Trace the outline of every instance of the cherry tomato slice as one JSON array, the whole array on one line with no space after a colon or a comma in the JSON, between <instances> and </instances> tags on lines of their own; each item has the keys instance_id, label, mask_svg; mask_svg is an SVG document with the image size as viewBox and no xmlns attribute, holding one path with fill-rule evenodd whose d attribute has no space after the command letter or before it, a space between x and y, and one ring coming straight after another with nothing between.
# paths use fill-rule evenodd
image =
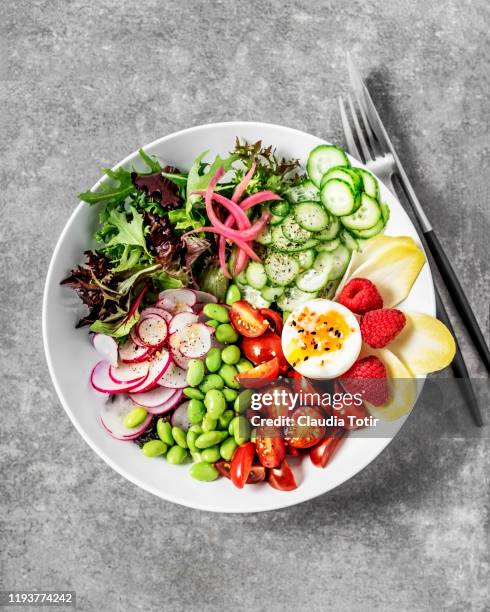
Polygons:
<instances>
[{"instance_id":1,"label":"cherry tomato slice","mask_svg":"<svg viewBox=\"0 0 490 612\"><path fill-rule=\"evenodd\" d=\"M267 308L261 308L259 311L261 315L263 315L268 321L270 326L275 333L280 335L282 331L283 327L283 323L281 315L277 312L271 309Z\"/></svg>"},{"instance_id":2,"label":"cherry tomato slice","mask_svg":"<svg viewBox=\"0 0 490 612\"><path fill-rule=\"evenodd\" d=\"M240 300L235 302L230 309L229 315L232 325L239 334L247 338L255 338L262 335L267 329L269 325L268 320L262 315L245 300Z\"/></svg>"},{"instance_id":3,"label":"cherry tomato slice","mask_svg":"<svg viewBox=\"0 0 490 612\"><path fill-rule=\"evenodd\" d=\"M271 331L267 331L258 338L243 338L241 347L245 357L256 365L263 363L272 359L277 356L281 362L281 366L289 367L283 355L280 336Z\"/></svg>"},{"instance_id":4,"label":"cherry tomato slice","mask_svg":"<svg viewBox=\"0 0 490 612\"><path fill-rule=\"evenodd\" d=\"M331 428L327 437L316 446L310 450L310 459L315 466L324 468L334 453L337 448L344 439L345 434L345 430L341 428Z\"/></svg>"},{"instance_id":5,"label":"cherry tomato slice","mask_svg":"<svg viewBox=\"0 0 490 612\"><path fill-rule=\"evenodd\" d=\"M283 460L281 464L278 467L270 469L268 473L267 480L272 487L282 491L288 491L296 489L297 485L294 474L286 460Z\"/></svg>"},{"instance_id":6,"label":"cherry tomato slice","mask_svg":"<svg viewBox=\"0 0 490 612\"><path fill-rule=\"evenodd\" d=\"M361 418L365 418L368 414L365 406L362 401L360 405L353 403L357 400L353 399L351 404L346 397L342 402L342 407L333 410L333 413L344 419L343 429L348 430L352 430L360 428L354 423L351 424L351 419L348 417L354 417L354 419ZM344 395L345 393L341 385L337 381L334 384L334 394L340 394Z\"/></svg>"},{"instance_id":7,"label":"cherry tomato slice","mask_svg":"<svg viewBox=\"0 0 490 612\"><path fill-rule=\"evenodd\" d=\"M266 473L266 469L263 465L253 464L246 482L246 484L254 484L265 480ZM231 462L221 459L214 464L220 475L229 479L230 479Z\"/></svg>"},{"instance_id":8,"label":"cherry tomato slice","mask_svg":"<svg viewBox=\"0 0 490 612\"><path fill-rule=\"evenodd\" d=\"M274 357L273 359L259 365L254 368L236 376L236 378L241 385L247 388L258 388L268 384L269 380L272 379L277 378L279 374L280 366L278 358Z\"/></svg>"},{"instance_id":9,"label":"cherry tomato slice","mask_svg":"<svg viewBox=\"0 0 490 612\"><path fill-rule=\"evenodd\" d=\"M326 417L318 410L310 406L305 406L297 408L293 413L292 417L295 421L294 425L289 426L285 433L286 440L289 445L296 448L308 448L318 444L324 436L326 431L325 425L309 422L314 419L317 420L322 420Z\"/></svg>"},{"instance_id":10,"label":"cherry tomato slice","mask_svg":"<svg viewBox=\"0 0 490 612\"><path fill-rule=\"evenodd\" d=\"M285 443L278 428L275 428L275 432L272 428L267 428L267 436L261 436L258 430L255 440L256 449L259 460L262 465L267 468L274 468L280 465L280 463L285 459Z\"/></svg>"},{"instance_id":11,"label":"cherry tomato slice","mask_svg":"<svg viewBox=\"0 0 490 612\"><path fill-rule=\"evenodd\" d=\"M234 485L239 488L243 488L250 474L255 453L255 446L251 441L236 449L231 462L230 476Z\"/></svg>"}]
</instances>

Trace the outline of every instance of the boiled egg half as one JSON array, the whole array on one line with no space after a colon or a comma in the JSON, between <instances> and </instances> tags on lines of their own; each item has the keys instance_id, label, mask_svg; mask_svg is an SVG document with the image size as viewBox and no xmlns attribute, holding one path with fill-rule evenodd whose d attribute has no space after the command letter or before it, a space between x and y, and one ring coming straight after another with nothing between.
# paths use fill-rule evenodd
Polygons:
<instances>
[{"instance_id":1,"label":"boiled egg half","mask_svg":"<svg viewBox=\"0 0 490 612\"><path fill-rule=\"evenodd\" d=\"M358 358L362 342L359 324L354 314L341 304L325 299L314 299L303 304L290 314L286 320L282 334L282 347L284 355L291 366L303 376L317 380L337 378L348 370Z\"/></svg>"}]
</instances>

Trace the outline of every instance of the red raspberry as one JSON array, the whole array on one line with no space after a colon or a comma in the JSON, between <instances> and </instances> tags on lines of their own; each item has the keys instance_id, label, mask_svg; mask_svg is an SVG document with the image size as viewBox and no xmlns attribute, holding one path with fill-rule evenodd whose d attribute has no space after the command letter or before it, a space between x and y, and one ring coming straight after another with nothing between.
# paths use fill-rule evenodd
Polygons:
<instances>
[{"instance_id":1,"label":"red raspberry","mask_svg":"<svg viewBox=\"0 0 490 612\"><path fill-rule=\"evenodd\" d=\"M382 308L383 306L383 300L376 287L370 280L362 278L354 278L347 283L342 290L338 298L339 302L356 314L364 314L369 311Z\"/></svg>"},{"instance_id":2,"label":"red raspberry","mask_svg":"<svg viewBox=\"0 0 490 612\"><path fill-rule=\"evenodd\" d=\"M362 317L360 327L363 340L370 346L374 348L383 348L395 338L402 330L406 323L406 317L402 311L395 309L380 309L374 310L367 313Z\"/></svg>"},{"instance_id":3,"label":"red raspberry","mask_svg":"<svg viewBox=\"0 0 490 612\"><path fill-rule=\"evenodd\" d=\"M341 376L342 384L345 390L352 394L360 393L363 399L375 406L380 406L386 403L389 397L389 390L387 382L386 368L381 360L374 356L368 356L355 362L351 368Z\"/></svg>"}]
</instances>

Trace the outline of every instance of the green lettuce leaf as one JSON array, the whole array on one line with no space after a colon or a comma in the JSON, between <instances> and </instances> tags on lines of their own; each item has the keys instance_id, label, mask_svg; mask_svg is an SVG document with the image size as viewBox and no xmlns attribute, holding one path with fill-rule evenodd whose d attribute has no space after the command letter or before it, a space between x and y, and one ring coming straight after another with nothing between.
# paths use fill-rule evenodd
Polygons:
<instances>
[{"instance_id":1,"label":"green lettuce leaf","mask_svg":"<svg viewBox=\"0 0 490 612\"><path fill-rule=\"evenodd\" d=\"M224 159L218 155L211 164L206 164L202 161L209 151L205 151L195 159L188 174L187 188L186 210L189 214L193 207L201 198L201 196L191 194L195 191L202 191L206 190L210 182L220 167L224 167L225 173L231 169L233 164L240 157L236 154L233 154Z\"/></svg>"},{"instance_id":2,"label":"green lettuce leaf","mask_svg":"<svg viewBox=\"0 0 490 612\"><path fill-rule=\"evenodd\" d=\"M132 327L136 324L140 317L139 312L136 312L133 316L127 319L111 322L98 320L91 324L90 331L97 333L101 333L117 338L122 338L128 335Z\"/></svg>"},{"instance_id":3,"label":"green lettuce leaf","mask_svg":"<svg viewBox=\"0 0 490 612\"><path fill-rule=\"evenodd\" d=\"M81 200L93 205L103 202L112 202L117 203L124 202L129 195L135 191L131 178L131 173L123 168L119 168L114 171L104 167L103 172L113 180L108 183L105 183L99 187L98 192L88 191L78 194Z\"/></svg>"},{"instance_id":4,"label":"green lettuce leaf","mask_svg":"<svg viewBox=\"0 0 490 612\"><path fill-rule=\"evenodd\" d=\"M107 223L117 229L117 233L107 242L107 246L124 245L128 245L139 246L148 254L144 231L144 217L134 207L130 206L128 211L133 218L129 221L126 212L113 209L108 214Z\"/></svg>"}]
</instances>

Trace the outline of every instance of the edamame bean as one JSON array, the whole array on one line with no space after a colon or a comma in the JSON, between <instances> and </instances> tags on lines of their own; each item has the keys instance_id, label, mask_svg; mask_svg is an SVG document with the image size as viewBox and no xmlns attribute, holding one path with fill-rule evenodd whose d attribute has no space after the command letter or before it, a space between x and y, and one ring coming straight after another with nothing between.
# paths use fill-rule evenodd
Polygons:
<instances>
[{"instance_id":1,"label":"edamame bean","mask_svg":"<svg viewBox=\"0 0 490 612\"><path fill-rule=\"evenodd\" d=\"M202 431L204 432L208 432L213 431L216 429L217 425L217 420L212 418L210 415L206 414L203 419L202 424Z\"/></svg>"},{"instance_id":2,"label":"edamame bean","mask_svg":"<svg viewBox=\"0 0 490 612\"><path fill-rule=\"evenodd\" d=\"M213 374L207 374L199 387L202 392L206 393L212 389L222 389L224 386L224 380L220 375L212 373Z\"/></svg>"},{"instance_id":3,"label":"edamame bean","mask_svg":"<svg viewBox=\"0 0 490 612\"><path fill-rule=\"evenodd\" d=\"M215 319L221 323L228 323L229 319L228 309L221 305L213 303L208 303L203 307L203 311L206 316L211 319Z\"/></svg>"},{"instance_id":4,"label":"edamame bean","mask_svg":"<svg viewBox=\"0 0 490 612\"><path fill-rule=\"evenodd\" d=\"M227 364L223 364L219 370L219 374L222 379L227 387L234 389L240 389L240 384L235 378L238 372L235 366Z\"/></svg>"},{"instance_id":5,"label":"edamame bean","mask_svg":"<svg viewBox=\"0 0 490 612\"><path fill-rule=\"evenodd\" d=\"M205 368L204 364L201 360L197 359L190 359L188 366L186 379L187 383L190 387L196 387L200 385L205 375Z\"/></svg>"},{"instance_id":6,"label":"edamame bean","mask_svg":"<svg viewBox=\"0 0 490 612\"><path fill-rule=\"evenodd\" d=\"M136 407L128 413L125 417L123 423L125 427L129 429L134 428L143 423L148 414L146 410L142 407Z\"/></svg>"},{"instance_id":7,"label":"edamame bean","mask_svg":"<svg viewBox=\"0 0 490 612\"><path fill-rule=\"evenodd\" d=\"M245 417L240 415L234 419L235 423L234 426L234 437L236 442L239 446L244 443L250 439L250 426L249 422Z\"/></svg>"},{"instance_id":8,"label":"edamame bean","mask_svg":"<svg viewBox=\"0 0 490 612\"><path fill-rule=\"evenodd\" d=\"M229 438L222 442L220 449L220 453L221 457L227 461L231 460L236 449L237 445L234 438Z\"/></svg>"},{"instance_id":9,"label":"edamame bean","mask_svg":"<svg viewBox=\"0 0 490 612\"><path fill-rule=\"evenodd\" d=\"M191 453L196 453L197 449L195 445L195 441L200 434L196 432L188 430L190 431L187 432L186 439L187 445Z\"/></svg>"},{"instance_id":10,"label":"edamame bean","mask_svg":"<svg viewBox=\"0 0 490 612\"><path fill-rule=\"evenodd\" d=\"M212 464L205 461L201 461L193 464L190 469L189 472L192 478L201 481L214 481L219 475L218 471Z\"/></svg>"},{"instance_id":11,"label":"edamame bean","mask_svg":"<svg viewBox=\"0 0 490 612\"><path fill-rule=\"evenodd\" d=\"M148 457L156 457L165 454L167 451L167 445L161 440L154 439L148 441L143 445L142 450L143 454Z\"/></svg>"},{"instance_id":12,"label":"edamame bean","mask_svg":"<svg viewBox=\"0 0 490 612\"><path fill-rule=\"evenodd\" d=\"M203 450L201 453L202 460L210 463L214 463L220 459L220 450L219 446L213 446Z\"/></svg>"},{"instance_id":13,"label":"edamame bean","mask_svg":"<svg viewBox=\"0 0 490 612\"><path fill-rule=\"evenodd\" d=\"M212 319L207 321L206 320L206 325L210 326L214 328L215 328L220 324L219 321Z\"/></svg>"},{"instance_id":14,"label":"edamame bean","mask_svg":"<svg viewBox=\"0 0 490 612\"><path fill-rule=\"evenodd\" d=\"M237 342L239 337L237 333L233 327L228 323L224 323L219 325L216 329L215 335L218 342L225 344L231 344Z\"/></svg>"},{"instance_id":15,"label":"edamame bean","mask_svg":"<svg viewBox=\"0 0 490 612\"><path fill-rule=\"evenodd\" d=\"M202 434L196 439L195 444L198 449L204 449L219 444L228 437L228 433L219 431L210 431Z\"/></svg>"},{"instance_id":16,"label":"edamame bean","mask_svg":"<svg viewBox=\"0 0 490 612\"><path fill-rule=\"evenodd\" d=\"M171 432L172 428L170 423L162 418L158 418L157 425L156 427L158 436L163 442L169 446L174 445L174 440Z\"/></svg>"},{"instance_id":17,"label":"edamame bean","mask_svg":"<svg viewBox=\"0 0 490 612\"><path fill-rule=\"evenodd\" d=\"M204 393L197 388L189 387L188 387L183 390L184 395L189 398L191 399L195 399L200 400L204 399Z\"/></svg>"},{"instance_id":18,"label":"edamame bean","mask_svg":"<svg viewBox=\"0 0 490 612\"><path fill-rule=\"evenodd\" d=\"M193 426L192 424L188 431L191 431L196 433L199 434L203 433L203 431L202 426L198 424L194 424Z\"/></svg>"},{"instance_id":19,"label":"edamame bean","mask_svg":"<svg viewBox=\"0 0 490 612\"><path fill-rule=\"evenodd\" d=\"M250 407L251 403L251 399L253 392L251 389L245 389L239 394L234 403L234 410L239 413L243 413Z\"/></svg>"},{"instance_id":20,"label":"edamame bean","mask_svg":"<svg viewBox=\"0 0 490 612\"><path fill-rule=\"evenodd\" d=\"M196 450L195 452L191 452L191 456L193 461L197 463L202 461L202 459L201 452L200 452Z\"/></svg>"},{"instance_id":21,"label":"edamame bean","mask_svg":"<svg viewBox=\"0 0 490 612\"><path fill-rule=\"evenodd\" d=\"M218 389L211 389L205 394L204 404L207 410L208 415L213 419L218 419L226 409L226 401L224 396L222 392Z\"/></svg>"},{"instance_id":22,"label":"edamame bean","mask_svg":"<svg viewBox=\"0 0 490 612\"><path fill-rule=\"evenodd\" d=\"M228 430L229 425L231 421L234 417L235 416L233 411L231 410L225 410L218 420L220 428L224 430Z\"/></svg>"},{"instance_id":23,"label":"edamame bean","mask_svg":"<svg viewBox=\"0 0 490 612\"><path fill-rule=\"evenodd\" d=\"M230 436L234 436L234 428L237 417L234 417L230 422L228 428L228 432Z\"/></svg>"},{"instance_id":24,"label":"edamame bean","mask_svg":"<svg viewBox=\"0 0 490 612\"><path fill-rule=\"evenodd\" d=\"M166 458L169 463L174 465L183 463L188 455L187 450L178 445L174 445L167 453Z\"/></svg>"},{"instance_id":25,"label":"edamame bean","mask_svg":"<svg viewBox=\"0 0 490 612\"><path fill-rule=\"evenodd\" d=\"M193 424L197 424L201 422L206 412L205 406L203 401L196 399L192 399L189 403L187 409L187 414L189 421Z\"/></svg>"},{"instance_id":26,"label":"edamame bean","mask_svg":"<svg viewBox=\"0 0 490 612\"><path fill-rule=\"evenodd\" d=\"M213 373L218 371L221 366L221 352L219 348L213 347L208 352L205 360L206 366L209 372Z\"/></svg>"},{"instance_id":27,"label":"edamame bean","mask_svg":"<svg viewBox=\"0 0 490 612\"><path fill-rule=\"evenodd\" d=\"M227 402L233 402L236 398L238 396L238 392L236 390L228 388L229 387L224 387L222 390L223 393Z\"/></svg>"},{"instance_id":28,"label":"edamame bean","mask_svg":"<svg viewBox=\"0 0 490 612\"><path fill-rule=\"evenodd\" d=\"M175 426L173 427L172 428L172 435L175 441L178 445L179 446L185 449L187 448L186 433L184 430L176 426Z\"/></svg>"},{"instance_id":29,"label":"edamame bean","mask_svg":"<svg viewBox=\"0 0 490 612\"><path fill-rule=\"evenodd\" d=\"M244 358L241 358L236 365L236 367L239 373L243 373L248 371L254 368L254 365L248 360Z\"/></svg>"},{"instance_id":30,"label":"edamame bean","mask_svg":"<svg viewBox=\"0 0 490 612\"><path fill-rule=\"evenodd\" d=\"M231 284L228 288L226 295L225 301L226 303L227 304L231 306L235 302L241 299L241 294L239 289L237 285L233 284Z\"/></svg>"},{"instance_id":31,"label":"edamame bean","mask_svg":"<svg viewBox=\"0 0 490 612\"><path fill-rule=\"evenodd\" d=\"M241 353L239 347L235 345L229 345L222 350L221 354L221 358L224 363L230 365L234 365L238 363L241 357Z\"/></svg>"}]
</instances>

